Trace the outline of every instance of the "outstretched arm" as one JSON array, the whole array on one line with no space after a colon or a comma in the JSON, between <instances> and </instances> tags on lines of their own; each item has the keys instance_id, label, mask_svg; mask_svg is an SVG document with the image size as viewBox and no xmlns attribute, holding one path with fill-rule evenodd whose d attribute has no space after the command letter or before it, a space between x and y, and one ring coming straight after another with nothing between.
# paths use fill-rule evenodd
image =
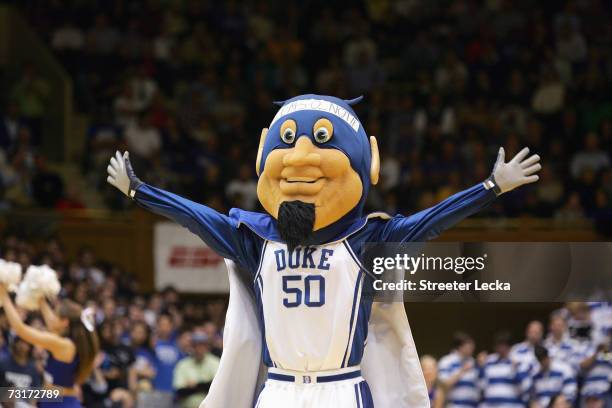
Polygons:
<instances>
[{"instance_id":1,"label":"outstretched arm","mask_svg":"<svg viewBox=\"0 0 612 408\"><path fill-rule=\"evenodd\" d=\"M146 184L136 177L131 165L128 151L121 155L118 151L115 156L111 158L110 163L107 169L108 175L107 181L141 206L153 212L171 219L181 225L185 227L198 236L217 253L225 258L244 264L243 260L244 248L243 237L239 232L235 221L228 217L210 208L161 189Z\"/></svg>"},{"instance_id":2,"label":"outstretched arm","mask_svg":"<svg viewBox=\"0 0 612 408\"><path fill-rule=\"evenodd\" d=\"M390 242L425 241L437 237L440 233L490 204L497 196L524 184L532 183L538 180L537 172L541 169L539 155L533 155L526 159L529 152L529 148L523 148L510 162L505 163L505 149L500 148L495 166L491 175L487 180L452 196L432 207L407 217L403 216L396 216L386 224L380 240Z\"/></svg>"},{"instance_id":3,"label":"outstretched arm","mask_svg":"<svg viewBox=\"0 0 612 408\"><path fill-rule=\"evenodd\" d=\"M76 347L72 341L68 339L50 332L47 332L36 329L24 323L19 313L15 307L9 294L5 286L0 284L0 302L3 307L10 326L17 336L29 343L47 350L57 359L61 361L68 362L72 361L76 352Z\"/></svg>"},{"instance_id":4,"label":"outstretched arm","mask_svg":"<svg viewBox=\"0 0 612 408\"><path fill-rule=\"evenodd\" d=\"M47 301L45 297L42 297L39 302L40 310L42 316L44 321L46 328L57 327L59 322L59 318L51 308Z\"/></svg>"}]
</instances>

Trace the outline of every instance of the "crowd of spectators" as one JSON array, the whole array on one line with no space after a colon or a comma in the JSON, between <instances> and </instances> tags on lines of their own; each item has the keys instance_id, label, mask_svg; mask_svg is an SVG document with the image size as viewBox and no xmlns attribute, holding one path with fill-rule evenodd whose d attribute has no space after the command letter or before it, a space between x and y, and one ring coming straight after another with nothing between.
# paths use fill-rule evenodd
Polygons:
<instances>
[{"instance_id":1,"label":"crowd of spectators","mask_svg":"<svg viewBox=\"0 0 612 408\"><path fill-rule=\"evenodd\" d=\"M570 303L550 316L546 333L542 322L535 320L527 325L524 341L513 344L511 332L502 331L496 334L491 354L483 350L477 354L474 340L466 333L459 332L453 335L451 352L438 360L428 355L422 357L421 361L433 408L452 407L518 407L541 408L606 408L612 405L612 305L608 303L577 303Z\"/></svg>"},{"instance_id":2,"label":"crowd of spectators","mask_svg":"<svg viewBox=\"0 0 612 408\"><path fill-rule=\"evenodd\" d=\"M167 0L55 1L25 0L17 4L74 79L76 108L91 117L83 166L91 185L104 190L104 169L112 151L129 148L139 175L145 180L220 209L236 206L251 210L257 207L253 163L260 132L273 117L276 107L271 102L303 93L321 93L351 98L364 93L366 99L355 108L369 133L377 136L382 150L382 184L371 193L369 207L394 213L416 211L488 176L499 146L505 146L508 157L525 145L542 155L544 166L539 184L512 193L491 208L491 214L511 216L527 215L572 220L590 217L604 232L612 230L612 107L609 96L612 90L612 8L603 0L527 1L418 0L389 2L372 0L347 4L313 0L304 5L300 2ZM9 165L19 161L22 133L38 131L45 93L44 81L26 81L31 70L24 70L23 79L15 84L4 118L9 130L2 147ZM15 115L30 121L26 132L10 122ZM121 206L114 195L107 198L110 206Z\"/></svg>"},{"instance_id":3,"label":"crowd of spectators","mask_svg":"<svg viewBox=\"0 0 612 408\"><path fill-rule=\"evenodd\" d=\"M0 112L0 212L5 212L15 208L28 208L35 207L42 208L75 209L85 208L79 198L79 194L74 185L65 182L60 175L49 167L45 153L41 148L44 124L44 107L52 102L49 97L49 83L31 63L23 67L21 77L13 86Z\"/></svg>"},{"instance_id":4,"label":"crowd of spectators","mask_svg":"<svg viewBox=\"0 0 612 408\"><path fill-rule=\"evenodd\" d=\"M424 208L488 176L499 146L504 146L509 157L526 144L541 155L544 167L538 184L511 193L490 208L489 215L552 217L568 221L591 218L604 233L612 231L612 31L610 6L603 0L529 1L418 0L345 2L153 0L61 1L24 0L14 3L68 71L74 83L75 109L90 118L82 168L90 187L106 194L106 205L120 209L126 202L105 186L106 162L115 149L128 149L141 179L224 211L234 206L250 210L258 208L254 162L260 132L275 115L273 101L313 92L352 98L364 93L366 99L355 107L368 132L378 137L382 152L382 183L372 191L368 204L371 209L408 213ZM138 398L169 396L184 407L197 406L215 372L221 350L225 301L188 302L171 289L144 295L134 278L116 266L97 260L90 249L83 249L75 259L68 259L59 241L49 240L40 248L10 235L1 241L1 257L27 264L49 263L60 275L63 295L94 308L103 350L91 379L81 389L86 407L133 406ZM475 344L467 334L456 334L452 352L443 358L424 357L423 363L434 406L466 397L472 401L503 398L558 408L579 402L591 408L608 405L612 365L609 344L611 306L572 304L551 316L547 337L540 322L530 323L524 342L512 346L508 333L497 335L492 355L475 354ZM21 207L80 208L84 206L73 186L49 169L40 146L44 134L44 107L51 103L49 79L32 64L25 64L0 105L0 212ZM0 317L0 369L4 381L32 387L43 382L45 353L10 335L5 321ZM28 322L42 327L41 317L32 313ZM513 382L512 390L490 385Z\"/></svg>"},{"instance_id":5,"label":"crowd of spectators","mask_svg":"<svg viewBox=\"0 0 612 408\"><path fill-rule=\"evenodd\" d=\"M81 388L83 404L89 408L115 407L120 408L160 406L190 408L198 407L216 372L222 350L222 336L226 304L226 298L195 301L183 298L172 288L144 295L139 288L137 279L117 266L97 259L90 248L83 248L74 259L68 258L60 242L53 238L36 245L8 234L0 242L0 258L21 263L24 268L32 264L48 264L56 271L62 284L61 297L67 297L86 307L94 307L97 330L101 343L101 352L96 361L93 375ZM45 362L47 354L44 350L31 346L11 333L5 315L0 313L0 384L29 388L40 386L45 382ZM33 312L26 318L28 323L38 328L44 328L44 323L39 313Z\"/></svg>"},{"instance_id":6,"label":"crowd of spectators","mask_svg":"<svg viewBox=\"0 0 612 408\"><path fill-rule=\"evenodd\" d=\"M213 299L203 302L186 299L171 288L146 294L139 289L137 280L115 265L99 260L90 248L83 248L74 259L68 258L60 242L53 238L36 245L7 234L0 242L0 257L21 263L24 268L31 264L47 263L58 273L62 284L61 294L95 310L95 320L102 347L92 377L80 388L84 406L125 408L157 406L190 408L198 406L216 373L223 347L223 329L227 298ZM551 314L546 334L543 323L533 320L526 328L524 341L514 344L517 333L499 332L492 347L481 343L477 354L475 341L466 333L456 333L452 339L452 351L439 359L422 355L423 369L434 408L466 406L476 407L479 402L490 404L505 402L511 406L535 408L602 408L609 407L612 378L612 303L588 303L574 302ZM0 384L33 388L45 382L45 352L12 335L5 317L0 313ZM41 316L33 311L27 318L28 323L38 328L45 327Z\"/></svg>"}]
</instances>

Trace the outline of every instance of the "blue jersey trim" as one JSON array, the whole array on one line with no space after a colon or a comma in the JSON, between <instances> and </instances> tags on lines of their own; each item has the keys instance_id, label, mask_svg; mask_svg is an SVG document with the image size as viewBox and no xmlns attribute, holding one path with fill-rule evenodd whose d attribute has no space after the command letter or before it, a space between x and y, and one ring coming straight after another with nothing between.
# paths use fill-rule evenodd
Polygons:
<instances>
[{"instance_id":1,"label":"blue jersey trim","mask_svg":"<svg viewBox=\"0 0 612 408\"><path fill-rule=\"evenodd\" d=\"M345 240L346 241L342 241L342 242L347 249L350 255L359 267L362 270L371 277L376 278L374 274L364 267L362 263L354 252L350 244Z\"/></svg>"},{"instance_id":2,"label":"blue jersey trim","mask_svg":"<svg viewBox=\"0 0 612 408\"><path fill-rule=\"evenodd\" d=\"M258 312L259 321L261 329L262 337L262 358L265 365L269 367L276 367L276 363L272 360L267 344L265 330L265 321L263 311L263 279L258 275L256 282L255 295L256 293L256 299L258 306Z\"/></svg>"},{"instance_id":3,"label":"blue jersey trim","mask_svg":"<svg viewBox=\"0 0 612 408\"><path fill-rule=\"evenodd\" d=\"M262 268L265 251L267 247L268 242L269 241L265 240L261 250L260 252L260 256L259 263L254 279L255 282L260 275L260 273Z\"/></svg>"},{"instance_id":4,"label":"blue jersey trim","mask_svg":"<svg viewBox=\"0 0 612 408\"><path fill-rule=\"evenodd\" d=\"M347 344L343 358L341 367L347 367L348 362L347 359L347 355L351 349L352 342L354 339L354 329L356 326L356 316L358 313L359 295L363 280L363 272L361 269L358 274L355 287L350 319L349 330L349 336ZM350 358L350 354L348 357Z\"/></svg>"},{"instance_id":5,"label":"blue jersey trim","mask_svg":"<svg viewBox=\"0 0 612 408\"><path fill-rule=\"evenodd\" d=\"M354 386L356 402L357 404L357 408L361 408L361 402L359 386L360 385L356 384Z\"/></svg>"}]
</instances>

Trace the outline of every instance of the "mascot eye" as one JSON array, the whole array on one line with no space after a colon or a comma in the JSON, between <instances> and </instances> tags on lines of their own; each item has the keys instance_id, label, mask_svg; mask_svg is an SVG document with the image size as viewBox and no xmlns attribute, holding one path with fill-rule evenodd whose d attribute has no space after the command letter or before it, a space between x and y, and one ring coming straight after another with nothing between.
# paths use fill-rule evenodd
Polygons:
<instances>
[{"instance_id":1,"label":"mascot eye","mask_svg":"<svg viewBox=\"0 0 612 408\"><path fill-rule=\"evenodd\" d=\"M333 125L329 120L325 118L320 118L315 124L313 130L313 135L316 142L321 144L328 142L332 138L333 134Z\"/></svg>"},{"instance_id":2,"label":"mascot eye","mask_svg":"<svg viewBox=\"0 0 612 408\"><path fill-rule=\"evenodd\" d=\"M288 144L292 144L295 140L296 134L296 124L294 120L288 119L281 125L280 132L280 136L282 141Z\"/></svg>"}]
</instances>

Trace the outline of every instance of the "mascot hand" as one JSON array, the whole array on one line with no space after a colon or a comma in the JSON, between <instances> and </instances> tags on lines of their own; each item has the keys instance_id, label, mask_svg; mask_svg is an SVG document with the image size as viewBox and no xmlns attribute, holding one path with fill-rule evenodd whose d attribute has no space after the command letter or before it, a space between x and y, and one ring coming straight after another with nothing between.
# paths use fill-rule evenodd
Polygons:
<instances>
[{"instance_id":1,"label":"mascot hand","mask_svg":"<svg viewBox=\"0 0 612 408\"><path fill-rule=\"evenodd\" d=\"M107 168L108 175L107 180L108 183L114 186L131 199L134 197L136 190L143 182L137 178L132 168L129 158L129 152L124 152L123 157L118 150L113 158L111 157L110 162Z\"/></svg>"},{"instance_id":2,"label":"mascot hand","mask_svg":"<svg viewBox=\"0 0 612 408\"><path fill-rule=\"evenodd\" d=\"M484 182L485 188L492 189L498 195L514 189L519 186L535 182L540 178L536 174L541 168L539 162L540 158L537 154L526 158L530 150L526 147L521 150L512 160L507 163L505 161L505 152L502 146L499 150L497 160L494 166L491 176Z\"/></svg>"}]
</instances>

